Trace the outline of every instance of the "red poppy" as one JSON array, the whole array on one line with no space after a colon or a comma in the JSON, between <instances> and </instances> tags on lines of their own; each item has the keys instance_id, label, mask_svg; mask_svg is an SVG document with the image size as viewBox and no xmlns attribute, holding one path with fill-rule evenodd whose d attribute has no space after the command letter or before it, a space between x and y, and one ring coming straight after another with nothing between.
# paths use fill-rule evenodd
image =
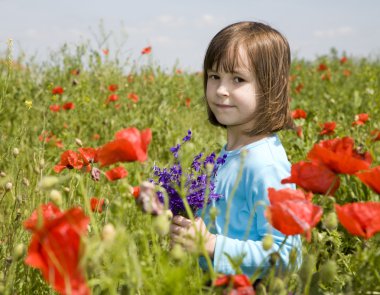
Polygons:
<instances>
[{"instance_id":1,"label":"red poppy","mask_svg":"<svg viewBox=\"0 0 380 295\"><path fill-rule=\"evenodd\" d=\"M119 98L117 94L113 94L109 95L106 101L106 103L113 102L117 101Z\"/></svg>"},{"instance_id":2,"label":"red poppy","mask_svg":"<svg viewBox=\"0 0 380 295\"><path fill-rule=\"evenodd\" d=\"M291 114L293 119L298 119L303 118L301 119L306 119L307 115L305 111L301 109L295 109Z\"/></svg>"},{"instance_id":3,"label":"red poppy","mask_svg":"<svg viewBox=\"0 0 380 295\"><path fill-rule=\"evenodd\" d=\"M296 126L295 129L296 133L299 138L303 138L303 131L302 126Z\"/></svg>"},{"instance_id":4,"label":"red poppy","mask_svg":"<svg viewBox=\"0 0 380 295\"><path fill-rule=\"evenodd\" d=\"M336 126L336 122L332 122L334 121L330 122L327 122L322 125L323 128L321 132L320 131L320 135L329 135L334 134Z\"/></svg>"},{"instance_id":5,"label":"red poppy","mask_svg":"<svg viewBox=\"0 0 380 295\"><path fill-rule=\"evenodd\" d=\"M116 139L110 142L99 148L97 153L99 162L101 166L105 166L110 165L117 162L128 162L137 161L144 162L147 158L147 149L152 137L151 131L149 128L140 132L137 128L132 127L121 130L114 135Z\"/></svg>"},{"instance_id":6,"label":"red poppy","mask_svg":"<svg viewBox=\"0 0 380 295\"><path fill-rule=\"evenodd\" d=\"M351 75L351 71L347 69L344 69L343 72L342 72L345 77L349 77Z\"/></svg>"},{"instance_id":7,"label":"red poppy","mask_svg":"<svg viewBox=\"0 0 380 295\"><path fill-rule=\"evenodd\" d=\"M372 138L372 141L380 141L380 129L374 129L376 130L372 130L370 134L371 134Z\"/></svg>"},{"instance_id":8,"label":"red poppy","mask_svg":"<svg viewBox=\"0 0 380 295\"><path fill-rule=\"evenodd\" d=\"M255 293L252 284L249 279L245 274L238 274L236 275L222 275L215 279L213 286L218 287L228 287L231 285L233 289L227 294L230 295L254 295Z\"/></svg>"},{"instance_id":9,"label":"red poppy","mask_svg":"<svg viewBox=\"0 0 380 295\"><path fill-rule=\"evenodd\" d=\"M327 65L323 63L319 64L319 65L317 70L320 71L324 71L328 69Z\"/></svg>"},{"instance_id":10,"label":"red poppy","mask_svg":"<svg viewBox=\"0 0 380 295\"><path fill-rule=\"evenodd\" d=\"M277 190L273 188L268 188L268 193L271 197L271 203L273 204L277 202L280 202L285 199L288 200L306 200L311 201L313 194L309 192L305 194L302 190L287 188L285 188Z\"/></svg>"},{"instance_id":11,"label":"red poppy","mask_svg":"<svg viewBox=\"0 0 380 295\"><path fill-rule=\"evenodd\" d=\"M60 86L57 86L52 89L52 94L55 95L62 95L64 93L64 89Z\"/></svg>"},{"instance_id":12,"label":"red poppy","mask_svg":"<svg viewBox=\"0 0 380 295\"><path fill-rule=\"evenodd\" d=\"M64 146L62 142L62 140L58 140L58 138L55 142L55 146L59 148L63 148Z\"/></svg>"},{"instance_id":13,"label":"red poppy","mask_svg":"<svg viewBox=\"0 0 380 295\"><path fill-rule=\"evenodd\" d=\"M52 105L48 108L53 112L59 112L60 110L60 105L56 104Z\"/></svg>"},{"instance_id":14,"label":"red poppy","mask_svg":"<svg viewBox=\"0 0 380 295\"><path fill-rule=\"evenodd\" d=\"M372 162L372 158L368 152L360 153L354 149L354 140L348 136L343 138L337 138L330 140L325 140L318 143L314 145L312 149L308 154L308 159L320 161L324 164L335 173L349 174L353 174L361 170L367 170Z\"/></svg>"},{"instance_id":15,"label":"red poppy","mask_svg":"<svg viewBox=\"0 0 380 295\"><path fill-rule=\"evenodd\" d=\"M347 62L347 60L348 60L346 56L344 56L340 59L340 63L343 64Z\"/></svg>"},{"instance_id":16,"label":"red poppy","mask_svg":"<svg viewBox=\"0 0 380 295\"><path fill-rule=\"evenodd\" d=\"M295 91L296 93L300 93L303 88L304 88L304 84L302 83L300 83L296 86Z\"/></svg>"},{"instance_id":17,"label":"red poppy","mask_svg":"<svg viewBox=\"0 0 380 295\"><path fill-rule=\"evenodd\" d=\"M89 147L85 148L79 148L78 151L81 156L83 160L84 165L88 165L93 163L97 163L98 162L97 155L97 149Z\"/></svg>"},{"instance_id":18,"label":"red poppy","mask_svg":"<svg viewBox=\"0 0 380 295\"><path fill-rule=\"evenodd\" d=\"M118 90L118 85L116 84L111 84L108 86L108 89L110 92L114 92Z\"/></svg>"},{"instance_id":19,"label":"red poppy","mask_svg":"<svg viewBox=\"0 0 380 295\"><path fill-rule=\"evenodd\" d=\"M152 50L152 47L150 46L143 48L141 52L142 55L146 54L150 54Z\"/></svg>"},{"instance_id":20,"label":"red poppy","mask_svg":"<svg viewBox=\"0 0 380 295\"><path fill-rule=\"evenodd\" d=\"M302 200L291 197L287 194L283 194L282 199L278 200L278 197L269 193L268 196L271 203L267 208L266 213L266 217L275 229L286 235L305 234L308 241L311 241L311 229L320 221L322 214L322 208L306 200Z\"/></svg>"},{"instance_id":21,"label":"red poppy","mask_svg":"<svg viewBox=\"0 0 380 295\"><path fill-rule=\"evenodd\" d=\"M329 71L321 75L321 80L330 81L331 79L331 72Z\"/></svg>"},{"instance_id":22,"label":"red poppy","mask_svg":"<svg viewBox=\"0 0 380 295\"><path fill-rule=\"evenodd\" d=\"M102 49L103 54L107 56L109 53L109 49Z\"/></svg>"},{"instance_id":23,"label":"red poppy","mask_svg":"<svg viewBox=\"0 0 380 295\"><path fill-rule=\"evenodd\" d=\"M359 114L355 116L355 120L352 124L352 126L360 125L364 125L368 120L369 118L369 114L365 113L360 113L362 114Z\"/></svg>"},{"instance_id":24,"label":"red poppy","mask_svg":"<svg viewBox=\"0 0 380 295\"><path fill-rule=\"evenodd\" d=\"M190 107L191 99L192 98L186 98L185 101L186 108L187 106L189 108Z\"/></svg>"},{"instance_id":25,"label":"red poppy","mask_svg":"<svg viewBox=\"0 0 380 295\"><path fill-rule=\"evenodd\" d=\"M333 196L335 192L340 186L340 181L338 176L322 163L317 161L309 162L302 161L292 165L291 170L291 176L282 180L281 183L283 184L290 183L294 183L307 191L319 194L327 194Z\"/></svg>"},{"instance_id":26,"label":"red poppy","mask_svg":"<svg viewBox=\"0 0 380 295\"><path fill-rule=\"evenodd\" d=\"M76 76L78 76L80 73L80 69L74 69L72 70L71 71L71 75Z\"/></svg>"},{"instance_id":27,"label":"red poppy","mask_svg":"<svg viewBox=\"0 0 380 295\"><path fill-rule=\"evenodd\" d=\"M135 93L129 93L127 97L132 101L136 103L139 101L139 96Z\"/></svg>"},{"instance_id":28,"label":"red poppy","mask_svg":"<svg viewBox=\"0 0 380 295\"><path fill-rule=\"evenodd\" d=\"M380 202L361 202L359 203L350 203L342 205L335 204L335 207L339 221L348 232L354 235L360 236L366 239L368 239L378 232L380 232Z\"/></svg>"},{"instance_id":29,"label":"red poppy","mask_svg":"<svg viewBox=\"0 0 380 295\"><path fill-rule=\"evenodd\" d=\"M176 69L175 72L177 74L181 74L184 72L180 69Z\"/></svg>"},{"instance_id":30,"label":"red poppy","mask_svg":"<svg viewBox=\"0 0 380 295\"><path fill-rule=\"evenodd\" d=\"M65 110L71 110L75 108L75 106L73 102L68 102L66 103L61 107Z\"/></svg>"},{"instance_id":31,"label":"red poppy","mask_svg":"<svg viewBox=\"0 0 380 295\"><path fill-rule=\"evenodd\" d=\"M140 194L140 186L136 186L132 188L132 195L135 197L133 198L138 198Z\"/></svg>"},{"instance_id":32,"label":"red poppy","mask_svg":"<svg viewBox=\"0 0 380 295\"><path fill-rule=\"evenodd\" d=\"M91 211L94 212L102 213L103 212L104 202L105 204L105 200L104 198L100 198L92 197L90 200Z\"/></svg>"},{"instance_id":33,"label":"red poppy","mask_svg":"<svg viewBox=\"0 0 380 295\"><path fill-rule=\"evenodd\" d=\"M45 131L42 132L38 137L39 141L48 143L54 136L54 134L50 131L45 130Z\"/></svg>"},{"instance_id":34,"label":"red poppy","mask_svg":"<svg viewBox=\"0 0 380 295\"><path fill-rule=\"evenodd\" d=\"M93 133L92 139L95 140L99 140L100 139L100 135L96 133L94 135Z\"/></svg>"},{"instance_id":35,"label":"red poppy","mask_svg":"<svg viewBox=\"0 0 380 295\"><path fill-rule=\"evenodd\" d=\"M76 152L71 150L68 150L61 154L61 160L59 164L54 166L54 171L58 173L60 173L63 169L67 168L68 169L81 169L83 165L83 161L81 156L77 153Z\"/></svg>"},{"instance_id":36,"label":"red poppy","mask_svg":"<svg viewBox=\"0 0 380 295\"><path fill-rule=\"evenodd\" d=\"M83 272L80 265L80 247L81 237L86 234L89 222L89 218L85 216L81 208L73 208L63 212L52 203L41 205L41 206L33 212L30 218L24 222L24 227L32 232L32 237L25 262L29 266L39 269L47 282L52 285L55 290L61 294L67 294L69 289L70 294L86 295L91 293L86 283Z\"/></svg>"},{"instance_id":37,"label":"red poppy","mask_svg":"<svg viewBox=\"0 0 380 295\"><path fill-rule=\"evenodd\" d=\"M124 167L120 166L115 168L114 168L110 170L105 173L106 176L109 181L113 181L124 178L125 177L128 175L128 172Z\"/></svg>"},{"instance_id":38,"label":"red poppy","mask_svg":"<svg viewBox=\"0 0 380 295\"><path fill-rule=\"evenodd\" d=\"M133 74L129 74L127 77L128 84L129 83L133 83L134 81L134 75Z\"/></svg>"},{"instance_id":39,"label":"red poppy","mask_svg":"<svg viewBox=\"0 0 380 295\"><path fill-rule=\"evenodd\" d=\"M358 172L354 174L362 181L362 182L368 186L378 194L380 194L380 165L369 170Z\"/></svg>"}]
</instances>

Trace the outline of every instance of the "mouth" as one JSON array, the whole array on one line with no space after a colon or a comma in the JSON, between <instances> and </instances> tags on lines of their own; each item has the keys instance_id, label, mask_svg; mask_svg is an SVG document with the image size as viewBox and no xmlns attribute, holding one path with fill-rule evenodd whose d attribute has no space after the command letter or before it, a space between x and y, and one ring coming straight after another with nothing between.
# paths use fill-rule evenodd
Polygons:
<instances>
[{"instance_id":1,"label":"mouth","mask_svg":"<svg viewBox=\"0 0 380 295\"><path fill-rule=\"evenodd\" d=\"M225 109L229 109L234 107L230 105L220 104L216 104L214 105L218 108Z\"/></svg>"}]
</instances>

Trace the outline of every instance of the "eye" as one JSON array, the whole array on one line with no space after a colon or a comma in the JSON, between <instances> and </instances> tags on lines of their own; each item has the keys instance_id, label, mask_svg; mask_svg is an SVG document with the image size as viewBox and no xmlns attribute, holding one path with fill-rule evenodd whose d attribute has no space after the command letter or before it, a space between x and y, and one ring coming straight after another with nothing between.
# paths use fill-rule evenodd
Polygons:
<instances>
[{"instance_id":1,"label":"eye","mask_svg":"<svg viewBox=\"0 0 380 295\"><path fill-rule=\"evenodd\" d=\"M219 76L215 74L209 74L208 77L208 79L212 80L216 80L219 79Z\"/></svg>"},{"instance_id":2,"label":"eye","mask_svg":"<svg viewBox=\"0 0 380 295\"><path fill-rule=\"evenodd\" d=\"M240 83L245 82L245 80L239 77L234 77L233 80L235 83Z\"/></svg>"}]
</instances>

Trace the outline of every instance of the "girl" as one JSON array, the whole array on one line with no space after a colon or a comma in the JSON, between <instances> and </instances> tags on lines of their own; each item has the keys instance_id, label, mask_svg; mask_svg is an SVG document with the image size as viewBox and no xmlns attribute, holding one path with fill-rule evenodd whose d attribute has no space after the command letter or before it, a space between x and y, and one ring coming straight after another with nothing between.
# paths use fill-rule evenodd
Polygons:
<instances>
[{"instance_id":1,"label":"girl","mask_svg":"<svg viewBox=\"0 0 380 295\"><path fill-rule=\"evenodd\" d=\"M216 187L215 193L222 194L224 198L212 204L208 209L204 219L197 217L194 222L181 216L174 216L170 230L172 241L179 243L186 249L191 250L196 248L197 234L202 233L205 248L212 261L214 270L219 273L232 274L236 272L229 259L241 259L240 269L247 275L252 275L259 267L265 268L269 266L269 254L278 251L282 262L288 266L290 252L294 247L300 256L301 245L299 236L285 238L283 234L272 228L265 217L265 206L269 204L266 190L271 187L278 189L283 187L280 181L290 175L290 166L286 153L276 133L282 129L294 127L289 110L288 81L291 60L288 42L279 32L267 25L255 22L239 22L224 28L211 40L204 59L204 91L209 120L214 125L224 127L227 132L227 142L220 154L227 154L226 162L218 169L215 180ZM153 186L142 185L140 199L146 199L153 194ZM267 235L273 236L273 242L263 246L263 238ZM210 219L212 206L219 214ZM201 265L205 265L201 258Z\"/></svg>"}]
</instances>

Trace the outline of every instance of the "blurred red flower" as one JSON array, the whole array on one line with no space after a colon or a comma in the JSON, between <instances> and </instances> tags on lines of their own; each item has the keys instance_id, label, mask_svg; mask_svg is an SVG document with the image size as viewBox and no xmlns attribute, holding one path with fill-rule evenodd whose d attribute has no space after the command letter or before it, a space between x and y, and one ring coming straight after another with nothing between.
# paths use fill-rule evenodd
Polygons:
<instances>
[{"instance_id":1,"label":"blurred red flower","mask_svg":"<svg viewBox=\"0 0 380 295\"><path fill-rule=\"evenodd\" d=\"M89 165L93 163L97 163L98 162L97 155L97 149L89 147L85 148L79 148L78 151L81 156L83 160L83 164L85 165Z\"/></svg>"},{"instance_id":2,"label":"blurred red flower","mask_svg":"<svg viewBox=\"0 0 380 295\"><path fill-rule=\"evenodd\" d=\"M109 49L102 49L102 51L104 55L108 55L109 53Z\"/></svg>"},{"instance_id":3,"label":"blurred red flower","mask_svg":"<svg viewBox=\"0 0 380 295\"><path fill-rule=\"evenodd\" d=\"M299 119L301 118L306 119L307 115L305 111L301 109L297 109L293 110L291 114L293 119Z\"/></svg>"},{"instance_id":4,"label":"blurred red flower","mask_svg":"<svg viewBox=\"0 0 380 295\"><path fill-rule=\"evenodd\" d=\"M340 59L340 63L343 64L347 62L347 60L348 60L346 56L344 56Z\"/></svg>"},{"instance_id":5,"label":"blurred red flower","mask_svg":"<svg viewBox=\"0 0 380 295\"><path fill-rule=\"evenodd\" d=\"M304 190L319 194L327 194L333 196L335 192L340 186L340 181L338 176L322 163L317 161L309 162L302 161L296 164L292 164L290 177L286 178L281 181L282 184L290 183L294 183L304 189Z\"/></svg>"},{"instance_id":6,"label":"blurred red flower","mask_svg":"<svg viewBox=\"0 0 380 295\"><path fill-rule=\"evenodd\" d=\"M255 292L253 288L252 284L247 276L244 274L229 275L223 274L225 275L221 275L214 280L213 285L213 286L218 287L229 287L231 284L233 289L228 293L224 293L222 294L233 295L255 295Z\"/></svg>"},{"instance_id":7,"label":"blurred red flower","mask_svg":"<svg viewBox=\"0 0 380 295\"><path fill-rule=\"evenodd\" d=\"M69 169L81 169L83 166L83 161L81 155L72 150L68 150L64 152L63 152L61 156L61 159L59 164L54 166L54 171L58 173L59 173L66 168Z\"/></svg>"},{"instance_id":8,"label":"blurred red flower","mask_svg":"<svg viewBox=\"0 0 380 295\"><path fill-rule=\"evenodd\" d=\"M136 103L139 101L139 96L135 93L129 93L127 97L132 101Z\"/></svg>"},{"instance_id":9,"label":"blurred red flower","mask_svg":"<svg viewBox=\"0 0 380 295\"><path fill-rule=\"evenodd\" d=\"M52 89L52 94L55 95L62 95L64 93L64 89L60 86L57 86Z\"/></svg>"},{"instance_id":10,"label":"blurred red flower","mask_svg":"<svg viewBox=\"0 0 380 295\"><path fill-rule=\"evenodd\" d=\"M372 141L380 141L380 129L374 129L376 130L372 130L370 134L371 134L372 138Z\"/></svg>"},{"instance_id":11,"label":"blurred red flower","mask_svg":"<svg viewBox=\"0 0 380 295\"><path fill-rule=\"evenodd\" d=\"M86 283L83 272L80 266L80 247L81 237L87 233L87 227L89 223L89 218L83 212L81 208L73 208L63 212L57 207L51 203L41 205L41 206L33 212L29 219L24 222L24 227L28 230L32 232L32 236L25 263L32 267L37 268L41 271L44 278L59 294L69 294L86 295L91 293Z\"/></svg>"},{"instance_id":12,"label":"blurred red flower","mask_svg":"<svg viewBox=\"0 0 380 295\"><path fill-rule=\"evenodd\" d=\"M53 112L59 112L60 110L60 105L56 104L52 105L48 108Z\"/></svg>"},{"instance_id":13,"label":"blurred red flower","mask_svg":"<svg viewBox=\"0 0 380 295\"><path fill-rule=\"evenodd\" d=\"M279 192L276 194L268 190L268 195L270 202L270 206L268 206L265 213L268 220L275 229L286 235L305 234L308 241L311 241L311 230L320 220L323 212L321 207L313 204L307 200L298 199L298 197L290 196L289 191L285 192ZM299 194L296 190L295 194ZM278 195L282 193L282 197Z\"/></svg>"},{"instance_id":14,"label":"blurred red flower","mask_svg":"<svg viewBox=\"0 0 380 295\"><path fill-rule=\"evenodd\" d=\"M106 104L110 102L114 102L118 100L119 98L117 94L112 94L110 95L109 95L106 101Z\"/></svg>"},{"instance_id":15,"label":"blurred red flower","mask_svg":"<svg viewBox=\"0 0 380 295\"><path fill-rule=\"evenodd\" d=\"M303 138L303 131L302 126L296 126L295 129L296 133L299 138Z\"/></svg>"},{"instance_id":16,"label":"blurred red flower","mask_svg":"<svg viewBox=\"0 0 380 295\"><path fill-rule=\"evenodd\" d=\"M380 194L380 165L369 170L358 172L354 174L365 184L378 194Z\"/></svg>"},{"instance_id":17,"label":"blurred red flower","mask_svg":"<svg viewBox=\"0 0 380 295\"><path fill-rule=\"evenodd\" d=\"M76 76L78 76L80 73L80 69L72 69L71 71L71 75Z\"/></svg>"},{"instance_id":18,"label":"blurred red flower","mask_svg":"<svg viewBox=\"0 0 380 295\"><path fill-rule=\"evenodd\" d=\"M321 80L330 81L331 79L331 72L329 71L321 75Z\"/></svg>"},{"instance_id":19,"label":"blurred red flower","mask_svg":"<svg viewBox=\"0 0 380 295\"><path fill-rule=\"evenodd\" d=\"M140 194L140 186L136 186L132 188L132 195L135 197L133 198L138 198Z\"/></svg>"},{"instance_id":20,"label":"blurred red flower","mask_svg":"<svg viewBox=\"0 0 380 295\"><path fill-rule=\"evenodd\" d=\"M141 52L142 55L146 54L150 54L152 50L152 47L150 46L143 48Z\"/></svg>"},{"instance_id":21,"label":"blurred red flower","mask_svg":"<svg viewBox=\"0 0 380 295\"><path fill-rule=\"evenodd\" d=\"M295 91L296 93L300 93L303 88L304 88L304 84L302 83L300 83L296 86Z\"/></svg>"},{"instance_id":22,"label":"blurred red flower","mask_svg":"<svg viewBox=\"0 0 380 295\"><path fill-rule=\"evenodd\" d=\"M328 69L327 65L323 63L320 63L317 70L320 71L324 71Z\"/></svg>"},{"instance_id":23,"label":"blurred red flower","mask_svg":"<svg viewBox=\"0 0 380 295\"><path fill-rule=\"evenodd\" d=\"M364 125L368 120L369 118L369 114L365 113L360 113L362 114L359 114L355 116L355 120L352 124L352 126L360 125Z\"/></svg>"},{"instance_id":24,"label":"blurred red flower","mask_svg":"<svg viewBox=\"0 0 380 295\"><path fill-rule=\"evenodd\" d=\"M108 89L110 92L114 92L118 90L118 85L116 84L111 84L108 86Z\"/></svg>"},{"instance_id":25,"label":"blurred red flower","mask_svg":"<svg viewBox=\"0 0 380 295\"><path fill-rule=\"evenodd\" d=\"M117 162L128 162L137 161L144 162L147 158L147 149L152 137L151 129L146 129L140 132L137 128L131 127L118 131L115 135L116 139L110 142L99 148L97 153L99 162L101 166L105 166L110 165Z\"/></svg>"},{"instance_id":26,"label":"blurred red flower","mask_svg":"<svg viewBox=\"0 0 380 295\"><path fill-rule=\"evenodd\" d=\"M94 197L90 198L90 203L91 211L94 212L102 213L103 212L104 202L105 204L105 199L103 198L99 198Z\"/></svg>"},{"instance_id":27,"label":"blurred red flower","mask_svg":"<svg viewBox=\"0 0 380 295\"><path fill-rule=\"evenodd\" d=\"M94 135L93 133L92 139L95 140L99 140L100 139L100 135L96 133Z\"/></svg>"},{"instance_id":28,"label":"blurred red flower","mask_svg":"<svg viewBox=\"0 0 380 295\"><path fill-rule=\"evenodd\" d=\"M351 71L347 69L344 69L343 72L342 72L345 77L349 77L351 75Z\"/></svg>"},{"instance_id":29,"label":"blurred red flower","mask_svg":"<svg viewBox=\"0 0 380 295\"><path fill-rule=\"evenodd\" d=\"M335 133L336 123L336 122L331 121L333 122L326 122L320 126L324 127L323 128L321 132L320 131L320 135L330 135Z\"/></svg>"},{"instance_id":30,"label":"blurred red flower","mask_svg":"<svg viewBox=\"0 0 380 295\"><path fill-rule=\"evenodd\" d=\"M189 108L190 107L191 99L192 98L186 98L185 101L186 108L187 106Z\"/></svg>"},{"instance_id":31,"label":"blurred red flower","mask_svg":"<svg viewBox=\"0 0 380 295\"><path fill-rule=\"evenodd\" d=\"M75 106L73 102L68 102L66 103L61 107L65 110L71 110L75 108Z\"/></svg>"},{"instance_id":32,"label":"blurred red flower","mask_svg":"<svg viewBox=\"0 0 380 295\"><path fill-rule=\"evenodd\" d=\"M316 160L321 162L334 172L336 173L349 174L353 174L361 170L365 170L369 168L372 161L370 154L368 152L360 153L354 149L354 140L349 137L337 138L330 140L325 140L315 144L306 157L311 160Z\"/></svg>"},{"instance_id":33,"label":"blurred red flower","mask_svg":"<svg viewBox=\"0 0 380 295\"><path fill-rule=\"evenodd\" d=\"M124 167L120 166L107 171L105 174L107 178L109 181L113 181L124 178L125 177L128 175L128 172Z\"/></svg>"},{"instance_id":34,"label":"blurred red flower","mask_svg":"<svg viewBox=\"0 0 380 295\"><path fill-rule=\"evenodd\" d=\"M313 194L310 192L305 194L302 190L289 188L285 188L277 190L273 188L268 188L268 196L270 193L271 197L271 203L282 202L280 201L284 199L289 200L306 200L311 201Z\"/></svg>"},{"instance_id":35,"label":"blurred red flower","mask_svg":"<svg viewBox=\"0 0 380 295\"><path fill-rule=\"evenodd\" d=\"M378 232L380 232L380 202L361 202L359 203L350 203L342 205L335 204L335 207L339 221L348 232L354 235L360 236L366 239L368 239Z\"/></svg>"}]
</instances>

